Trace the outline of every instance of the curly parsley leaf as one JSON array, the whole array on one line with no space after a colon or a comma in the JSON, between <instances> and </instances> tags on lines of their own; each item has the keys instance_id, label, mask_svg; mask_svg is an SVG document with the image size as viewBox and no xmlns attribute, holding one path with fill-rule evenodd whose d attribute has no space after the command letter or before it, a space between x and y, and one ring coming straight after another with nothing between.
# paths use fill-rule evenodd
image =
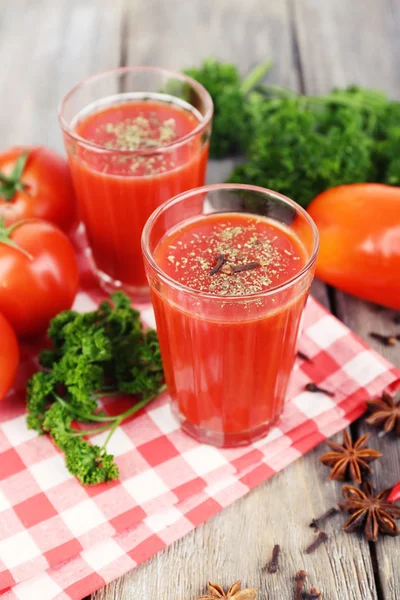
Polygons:
<instances>
[{"instance_id":1,"label":"curly parsley leaf","mask_svg":"<svg viewBox=\"0 0 400 600\"><path fill-rule=\"evenodd\" d=\"M249 106L253 124L251 129L254 133L248 145L245 163L236 166L228 179L232 183L249 183L276 190L290 197L303 206L307 206L314 197L326 189L342 184L376 180L376 167L373 156L377 127L387 102L384 96L371 90L365 91L354 87L347 90L336 90L326 97L307 97L288 92L284 95L275 96L276 88L272 88L271 95L256 92L251 95Z\"/></svg>"},{"instance_id":2,"label":"curly parsley leaf","mask_svg":"<svg viewBox=\"0 0 400 600\"><path fill-rule=\"evenodd\" d=\"M390 101L384 92L357 86L333 90L325 96L304 96L278 86L261 84L271 64L263 63L242 80L236 65L208 58L197 68L186 69L185 72L204 85L212 97L214 105L213 132L210 145L210 157L222 158L240 153L245 155L244 162L236 166L227 180L232 183L246 183L274 189L289 196L304 206L325 189L343 184L370 181L400 186L400 103Z\"/></svg>"},{"instance_id":3,"label":"curly parsley leaf","mask_svg":"<svg viewBox=\"0 0 400 600\"><path fill-rule=\"evenodd\" d=\"M80 438L70 438L64 450L65 452L66 465L69 471L74 475L85 485L93 485L117 479L119 475L118 468L114 461L113 456L109 454L97 445L91 445Z\"/></svg>"},{"instance_id":4,"label":"curly parsley leaf","mask_svg":"<svg viewBox=\"0 0 400 600\"><path fill-rule=\"evenodd\" d=\"M111 295L111 302L103 301L96 311L80 314L73 311L64 311L52 320L48 333L53 348L41 351L40 362L47 370L34 374L27 386L28 427L50 435L55 444L65 453L67 468L85 484L93 484L118 478L118 469L112 456L106 452L106 447L91 446L84 437L110 429L108 440L119 424L154 398L163 388L163 372L157 334L154 330L143 331L139 312L131 308L129 298L120 292ZM135 394L132 407L120 415L108 416L98 411L98 402L100 395L117 392ZM100 427L87 430L76 428L75 423L100 423Z\"/></svg>"},{"instance_id":5,"label":"curly parsley leaf","mask_svg":"<svg viewBox=\"0 0 400 600\"><path fill-rule=\"evenodd\" d=\"M202 84L208 91L213 99L214 109L210 153L210 158L222 158L244 151L247 146L250 135L249 125L250 121L246 100L247 94L264 78L271 66L270 61L259 64L243 82L237 67L231 63L223 63L209 56L199 68L188 68L184 72Z\"/></svg>"},{"instance_id":6,"label":"curly parsley leaf","mask_svg":"<svg viewBox=\"0 0 400 600\"><path fill-rule=\"evenodd\" d=\"M48 372L39 371L32 376L28 382L27 387L27 405L28 413L27 420L28 428L36 430L41 433L43 432L43 423L46 412L50 404L54 401L53 394L56 385L56 381L54 378L52 373Z\"/></svg>"}]
</instances>

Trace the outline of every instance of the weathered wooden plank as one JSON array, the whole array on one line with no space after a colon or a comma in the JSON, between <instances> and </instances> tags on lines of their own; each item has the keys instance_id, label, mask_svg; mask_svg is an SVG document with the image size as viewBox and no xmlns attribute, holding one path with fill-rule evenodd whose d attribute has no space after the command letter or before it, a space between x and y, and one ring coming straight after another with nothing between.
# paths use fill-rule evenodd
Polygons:
<instances>
[{"instance_id":1,"label":"weathered wooden plank","mask_svg":"<svg viewBox=\"0 0 400 600\"><path fill-rule=\"evenodd\" d=\"M338 500L340 486L326 482L327 472L316 460L322 449L316 449L265 484L139 568L94 595L95 600L124 600L137 597L190 600L204 591L205 582L210 579L228 584L241 576L247 585L260 587L260 597L283 599L292 597L293 575L299 568L306 568L310 575L310 582L324 589L326 598L349 600L373 599L377 598L368 547L365 542L340 531L339 518L327 525L327 531L333 533L328 546L320 548L314 555L308 556L303 551L314 536L308 524L312 517L322 513ZM184 4L171 0L167 4L153 0L130 7L129 37L126 45L128 64L162 64L175 69L191 64L197 64L209 54L238 63L243 71L267 56L272 56L276 65L271 75L271 80L296 88L300 87L296 70L297 56L291 37L291 21L287 2L266 3L261 0L254 0L244 3L234 0L224 0L217 3L198 1ZM261 568L270 556L274 542L282 545L281 570L275 575L267 575ZM227 162L210 164L209 182L224 181L231 165ZM313 292L327 306L328 300L325 286L316 281Z\"/></svg>"},{"instance_id":2,"label":"weathered wooden plank","mask_svg":"<svg viewBox=\"0 0 400 600\"><path fill-rule=\"evenodd\" d=\"M28 0L14 0L7 8L3 5L0 23L0 54L2 61L0 72L1 105L0 118L0 144L2 148L17 144L46 144L61 150L63 145L57 119L58 106L64 94L78 81L91 74L118 66L121 52L121 31L123 0L115 0L111 3L92 0L59 0L56 4L50 0L43 0L33 3Z\"/></svg>"},{"instance_id":3,"label":"weathered wooden plank","mask_svg":"<svg viewBox=\"0 0 400 600\"><path fill-rule=\"evenodd\" d=\"M353 83L386 90L394 97L399 97L400 74L398 66L400 53L400 26L399 3L391 0L351 0L336 0L325 2L318 0L294 0L293 5L295 25L305 88L308 93L323 93L328 91L334 86L344 86Z\"/></svg>"},{"instance_id":4,"label":"weathered wooden plank","mask_svg":"<svg viewBox=\"0 0 400 600\"><path fill-rule=\"evenodd\" d=\"M367 340L382 354L398 366L400 366L400 351L399 346L387 347L369 337L371 331L387 334L395 331L400 333L400 327L395 325L393 321L394 311L380 310L374 306L360 301L344 294L338 294L337 305L339 316L363 338ZM362 419L358 424L357 434L370 433L370 446L380 450L383 454L383 458L374 464L372 480L377 490L390 487L400 480L400 439L393 436L379 436L379 430L369 427ZM385 599L395 599L400 597L400 576L399 569L400 543L398 538L390 538L384 537L371 550L376 559L379 584Z\"/></svg>"},{"instance_id":5,"label":"weathered wooden plank","mask_svg":"<svg viewBox=\"0 0 400 600\"><path fill-rule=\"evenodd\" d=\"M214 55L220 59L235 62L243 72L248 72L249 68L269 57L273 58L274 67L271 73L271 81L277 81L292 88L297 86L297 74L292 52L291 32L288 13L287 0L276 2L263 2L259 0L217 0L219 2L195 0L183 3L179 0L148 0L144 2L129 3L129 19L127 53L128 64L160 65L174 69L179 69L185 66L197 65L207 56Z\"/></svg>"},{"instance_id":6,"label":"weathered wooden plank","mask_svg":"<svg viewBox=\"0 0 400 600\"><path fill-rule=\"evenodd\" d=\"M305 89L309 93L324 93L334 86L343 86L354 83L385 90L394 98L400 99L400 57L399 48L400 18L399 3L386 0L377 3L372 0L354 0L350 3L345 0L321 3L317 0L303 0L294 4L296 29ZM353 330L390 360L400 366L400 347L385 348L368 335L372 331L387 333L400 329L393 324L393 312L380 309L343 293L336 292L336 310L339 317ZM398 539L384 538L371 548L374 560L376 556L378 587L383 598L390 600L400 597L400 571L398 567L400 552ZM381 450L385 457L374 465L374 482L378 488L388 487L400 479L399 441L389 436L380 439L375 431L360 422L358 426L358 433L371 431L370 445Z\"/></svg>"}]
</instances>

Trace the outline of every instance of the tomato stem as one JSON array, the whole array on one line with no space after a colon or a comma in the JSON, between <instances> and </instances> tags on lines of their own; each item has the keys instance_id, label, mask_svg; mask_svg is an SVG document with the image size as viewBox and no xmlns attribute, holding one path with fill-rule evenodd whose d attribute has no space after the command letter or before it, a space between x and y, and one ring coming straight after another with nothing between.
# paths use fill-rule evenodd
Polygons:
<instances>
[{"instance_id":1,"label":"tomato stem","mask_svg":"<svg viewBox=\"0 0 400 600\"><path fill-rule=\"evenodd\" d=\"M5 219L3 215L0 219L0 244L4 244L9 246L17 250L26 256L29 260L33 260L33 256L27 251L16 243L15 241L10 238L10 236L15 229L21 225L25 221L20 221L15 223L8 227L5 226Z\"/></svg>"},{"instance_id":2,"label":"tomato stem","mask_svg":"<svg viewBox=\"0 0 400 600\"><path fill-rule=\"evenodd\" d=\"M0 195L4 200L8 202L12 201L17 191L23 191L28 187L21 180L29 154L25 152L20 155L16 161L12 172L10 175L6 175L0 172Z\"/></svg>"}]
</instances>

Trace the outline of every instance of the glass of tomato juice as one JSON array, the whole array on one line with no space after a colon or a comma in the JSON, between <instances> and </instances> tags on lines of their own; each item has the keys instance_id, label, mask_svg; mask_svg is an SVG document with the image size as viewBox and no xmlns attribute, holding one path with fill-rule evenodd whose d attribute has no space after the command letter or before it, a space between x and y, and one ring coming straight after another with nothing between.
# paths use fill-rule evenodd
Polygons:
<instances>
[{"instance_id":1,"label":"glass of tomato juice","mask_svg":"<svg viewBox=\"0 0 400 600\"><path fill-rule=\"evenodd\" d=\"M167 385L172 401L172 409L186 432L202 442L224 447L244 445L264 436L279 417L283 409L289 379L294 363L301 318L313 277L319 242L317 229L309 215L296 203L280 194L266 189L244 185L223 184L203 187L181 194L160 206L147 221L142 236L142 247L155 315Z\"/></svg>"},{"instance_id":2,"label":"glass of tomato juice","mask_svg":"<svg viewBox=\"0 0 400 600\"><path fill-rule=\"evenodd\" d=\"M59 117L81 215L85 226L93 266L103 287L109 291L121 288L137 300L149 298L149 292L141 253L140 238L145 222L155 208L168 199L184 191L204 184L213 109L211 97L199 83L185 75L151 67L127 67L92 76L75 86L65 97L60 106Z\"/></svg>"}]
</instances>

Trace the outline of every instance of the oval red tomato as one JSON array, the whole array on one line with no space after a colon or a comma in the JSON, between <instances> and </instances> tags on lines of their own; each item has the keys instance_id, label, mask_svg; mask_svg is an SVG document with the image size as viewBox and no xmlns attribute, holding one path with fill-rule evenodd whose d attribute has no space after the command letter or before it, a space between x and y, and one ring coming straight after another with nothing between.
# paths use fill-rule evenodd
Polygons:
<instances>
[{"instance_id":1,"label":"oval red tomato","mask_svg":"<svg viewBox=\"0 0 400 600\"><path fill-rule=\"evenodd\" d=\"M2 314L0 314L0 401L7 394L14 381L19 361L19 348L16 336L11 326Z\"/></svg>"},{"instance_id":2,"label":"oval red tomato","mask_svg":"<svg viewBox=\"0 0 400 600\"><path fill-rule=\"evenodd\" d=\"M18 336L25 337L41 333L46 330L51 318L61 311L71 307L77 291L79 276L77 262L72 244L63 232L50 223L39 220L30 220L15 225L7 230L0 224L0 310L13 327Z\"/></svg>"},{"instance_id":3,"label":"oval red tomato","mask_svg":"<svg viewBox=\"0 0 400 600\"><path fill-rule=\"evenodd\" d=\"M45 147L16 147L0 153L0 217L4 217L6 225L10 225L22 219L33 218L40 218L53 223L68 233L76 227L78 221L77 214L77 206L71 177L67 161L59 154Z\"/></svg>"}]
</instances>

